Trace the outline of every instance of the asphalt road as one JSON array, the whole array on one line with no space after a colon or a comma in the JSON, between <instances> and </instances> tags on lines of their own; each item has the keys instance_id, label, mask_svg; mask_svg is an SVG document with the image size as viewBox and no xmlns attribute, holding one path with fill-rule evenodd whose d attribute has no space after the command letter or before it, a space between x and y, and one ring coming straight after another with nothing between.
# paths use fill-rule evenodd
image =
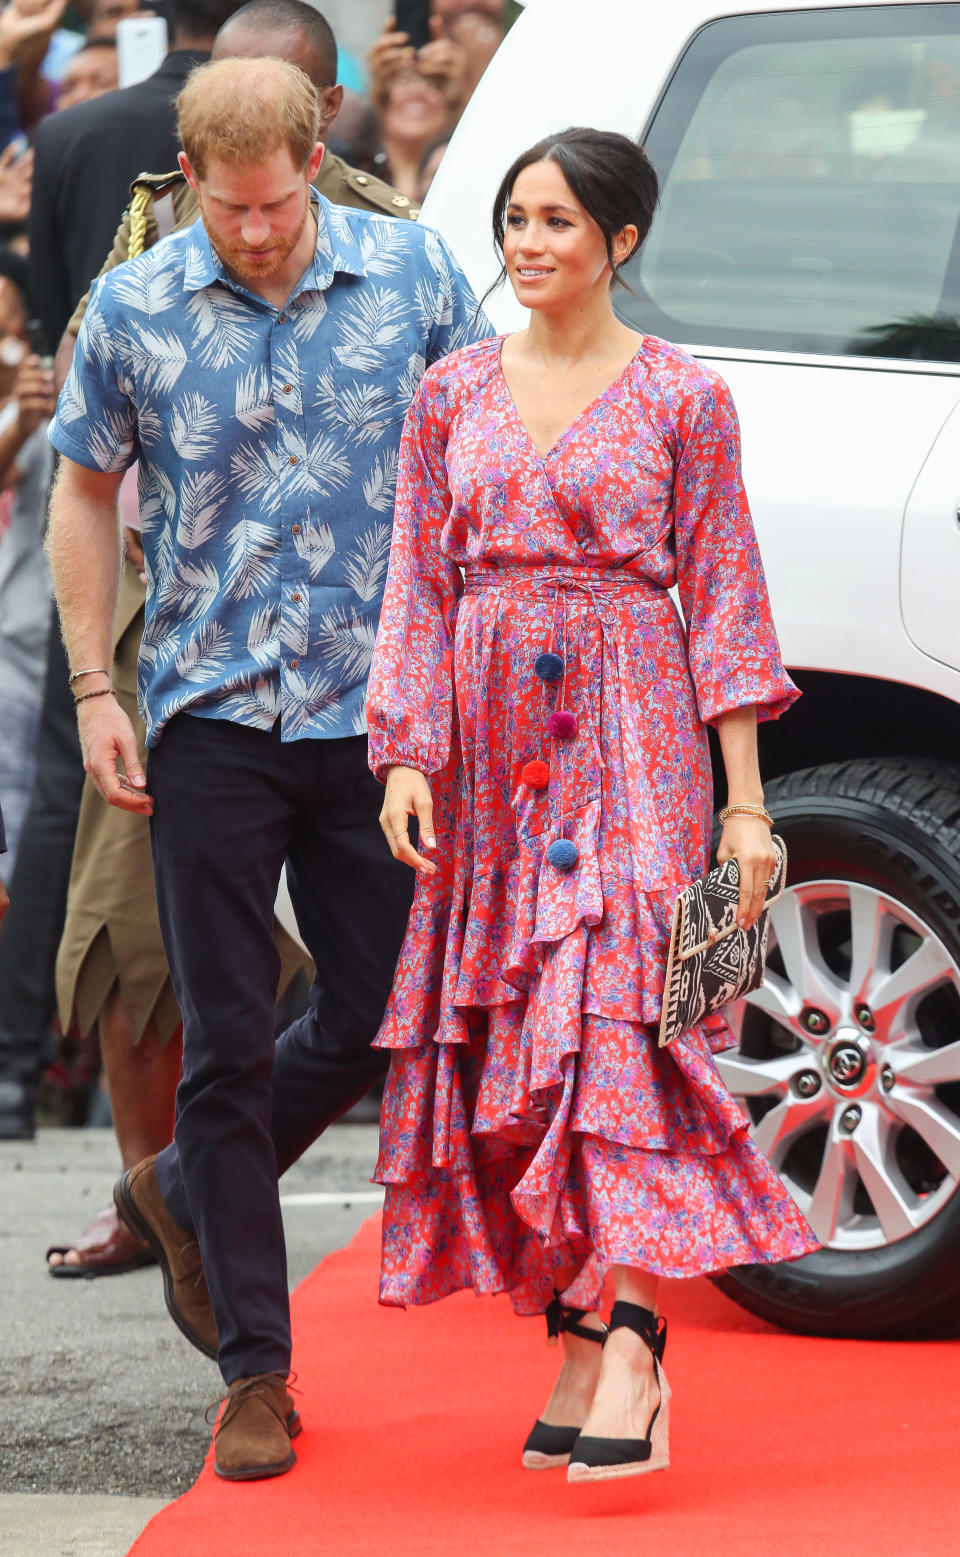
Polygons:
<instances>
[{"instance_id":1,"label":"asphalt road","mask_svg":"<svg viewBox=\"0 0 960 1557\"><path fill-rule=\"evenodd\" d=\"M165 1500L185 1490L197 1476L210 1438L203 1411L219 1399L221 1383L217 1368L187 1344L166 1315L156 1266L123 1276L65 1281L49 1277L43 1255L48 1245L66 1242L108 1201L120 1166L112 1130L42 1130L34 1143L0 1143L0 1494L35 1494L38 1518L47 1494L107 1494ZM304 1277L325 1254L344 1245L377 1205L350 1195L370 1196L378 1133L375 1124L333 1126L282 1182L291 1287ZM0 1498L0 1551L20 1557L29 1548L8 1544L11 1518L28 1514L31 1504ZM93 1546L46 1545L47 1553L94 1551Z\"/></svg>"}]
</instances>

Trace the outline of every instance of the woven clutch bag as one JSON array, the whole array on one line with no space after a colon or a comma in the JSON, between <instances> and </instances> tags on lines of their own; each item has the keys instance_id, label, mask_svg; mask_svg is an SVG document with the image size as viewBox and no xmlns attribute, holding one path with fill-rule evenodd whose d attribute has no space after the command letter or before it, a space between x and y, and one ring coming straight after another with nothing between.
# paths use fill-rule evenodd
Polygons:
<instances>
[{"instance_id":1,"label":"woven clutch bag","mask_svg":"<svg viewBox=\"0 0 960 1557\"><path fill-rule=\"evenodd\" d=\"M739 897L739 870L735 859L720 865L679 893L675 908L667 968L659 1038L663 1047L732 1001L759 987L763 981L770 907L782 897L786 886L787 852L781 837L773 836L778 862L759 918L749 930L741 930L736 922Z\"/></svg>"}]
</instances>

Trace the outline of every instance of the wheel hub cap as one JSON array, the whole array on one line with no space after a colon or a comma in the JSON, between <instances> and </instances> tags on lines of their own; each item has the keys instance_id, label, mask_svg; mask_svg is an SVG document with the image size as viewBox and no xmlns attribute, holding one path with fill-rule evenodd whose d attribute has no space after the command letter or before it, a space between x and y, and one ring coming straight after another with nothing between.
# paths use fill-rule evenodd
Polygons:
<instances>
[{"instance_id":1,"label":"wheel hub cap","mask_svg":"<svg viewBox=\"0 0 960 1557\"><path fill-rule=\"evenodd\" d=\"M828 1083L831 1087L845 1096L857 1096L869 1090L874 1083L876 1064L870 1042L854 1029L845 1028L839 1030L824 1055L824 1066Z\"/></svg>"}]
</instances>

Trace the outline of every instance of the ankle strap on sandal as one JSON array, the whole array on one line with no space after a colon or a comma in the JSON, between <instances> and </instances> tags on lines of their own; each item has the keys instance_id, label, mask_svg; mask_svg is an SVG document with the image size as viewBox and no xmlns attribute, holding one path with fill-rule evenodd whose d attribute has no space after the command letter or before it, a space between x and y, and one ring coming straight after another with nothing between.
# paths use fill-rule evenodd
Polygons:
<instances>
[{"instance_id":1,"label":"ankle strap on sandal","mask_svg":"<svg viewBox=\"0 0 960 1557\"><path fill-rule=\"evenodd\" d=\"M559 1293L555 1292L554 1296L545 1311L548 1335L547 1345L557 1345L560 1333L572 1334L580 1338L602 1343L606 1334L605 1328L597 1330L584 1326L580 1322L590 1310L571 1307L563 1303Z\"/></svg>"},{"instance_id":2,"label":"ankle strap on sandal","mask_svg":"<svg viewBox=\"0 0 960 1557\"><path fill-rule=\"evenodd\" d=\"M607 1334L618 1328L628 1328L644 1341L657 1361L662 1362L665 1348L667 1327L665 1318L642 1306L623 1301L616 1301L613 1306Z\"/></svg>"}]
</instances>

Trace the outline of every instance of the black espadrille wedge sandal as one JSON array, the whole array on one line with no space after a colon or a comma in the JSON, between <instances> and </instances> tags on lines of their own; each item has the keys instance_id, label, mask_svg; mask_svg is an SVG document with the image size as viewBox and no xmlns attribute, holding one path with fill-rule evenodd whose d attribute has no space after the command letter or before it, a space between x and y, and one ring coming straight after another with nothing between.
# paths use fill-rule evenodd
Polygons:
<instances>
[{"instance_id":1,"label":"black espadrille wedge sandal","mask_svg":"<svg viewBox=\"0 0 960 1557\"><path fill-rule=\"evenodd\" d=\"M613 1307L607 1334L618 1328L629 1328L649 1347L654 1360L654 1372L660 1391L660 1400L652 1415L644 1438L624 1439L579 1435L571 1451L568 1469L568 1482L577 1483L637 1475L669 1467L668 1426L670 1390L661 1366L666 1340L666 1320L640 1305L617 1301Z\"/></svg>"},{"instance_id":2,"label":"black espadrille wedge sandal","mask_svg":"<svg viewBox=\"0 0 960 1557\"><path fill-rule=\"evenodd\" d=\"M535 1470L558 1467L567 1464L580 1431L578 1427L555 1426L537 1419L524 1445L522 1460L524 1468ZM564 1305L557 1293L545 1311L548 1334L548 1345L557 1345L561 1333L573 1334L580 1338L603 1344L606 1328L598 1330L587 1327L580 1322L589 1310L574 1308Z\"/></svg>"}]
</instances>

